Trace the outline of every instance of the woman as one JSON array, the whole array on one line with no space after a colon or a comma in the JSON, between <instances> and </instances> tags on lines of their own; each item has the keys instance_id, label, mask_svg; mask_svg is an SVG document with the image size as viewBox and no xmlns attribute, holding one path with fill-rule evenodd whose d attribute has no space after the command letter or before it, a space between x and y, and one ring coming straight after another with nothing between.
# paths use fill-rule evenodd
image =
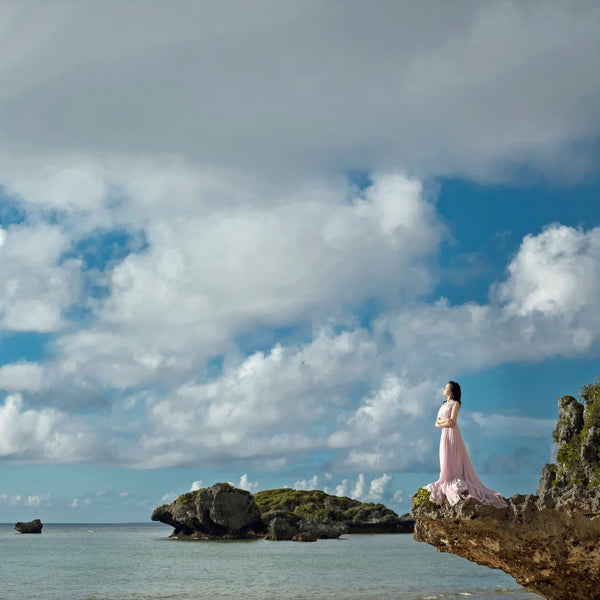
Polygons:
<instances>
[{"instance_id":1,"label":"woman","mask_svg":"<svg viewBox=\"0 0 600 600\"><path fill-rule=\"evenodd\" d=\"M446 399L438 413L435 426L442 429L439 452L440 462L440 479L423 487L430 492L430 500L440 506L446 497L451 505L455 505L461 499L472 498L483 504L491 504L500 508L508 505L498 492L485 487L477 475L470 460L457 423L457 418L461 403L461 390L458 383L450 381L443 390Z\"/></svg>"}]
</instances>

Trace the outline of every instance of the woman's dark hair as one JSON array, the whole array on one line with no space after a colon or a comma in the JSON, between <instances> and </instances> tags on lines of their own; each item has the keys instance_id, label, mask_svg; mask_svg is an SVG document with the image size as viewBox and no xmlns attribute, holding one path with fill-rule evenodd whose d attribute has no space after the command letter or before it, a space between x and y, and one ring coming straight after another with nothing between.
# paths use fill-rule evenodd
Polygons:
<instances>
[{"instance_id":1,"label":"woman's dark hair","mask_svg":"<svg viewBox=\"0 0 600 600\"><path fill-rule=\"evenodd\" d=\"M448 382L451 388L452 399L460 403L461 403L461 390L460 386L457 382L451 381Z\"/></svg>"}]
</instances>

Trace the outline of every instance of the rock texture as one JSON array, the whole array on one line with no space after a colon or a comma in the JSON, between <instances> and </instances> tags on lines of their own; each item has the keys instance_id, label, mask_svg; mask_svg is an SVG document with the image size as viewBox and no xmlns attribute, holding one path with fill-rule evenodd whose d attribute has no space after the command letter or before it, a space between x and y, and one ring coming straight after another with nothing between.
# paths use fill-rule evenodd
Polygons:
<instances>
[{"instance_id":1,"label":"rock texture","mask_svg":"<svg viewBox=\"0 0 600 600\"><path fill-rule=\"evenodd\" d=\"M509 507L504 509L481 505L472 500L461 501L453 507L446 503L440 507L433 508L426 505L416 506L413 510L416 520L414 539L432 544L440 551L454 553L485 566L501 569L515 578L519 584L551 600L591 600L600 598L600 495L597 491L578 488L563 494L550 493L542 498L534 495L516 495L508 500Z\"/></svg>"},{"instance_id":2,"label":"rock texture","mask_svg":"<svg viewBox=\"0 0 600 600\"><path fill-rule=\"evenodd\" d=\"M461 501L453 507L446 503L439 507L428 501L427 492L421 488L413 498L413 515L416 519L414 535L416 540L429 543L440 551L451 552L483 565L501 569L514 577L519 584L550 600L600 600L600 488L598 484L598 468L600 464L600 383L585 387L582 393L585 407L570 396L559 399L559 415L554 437L557 444L557 464L544 466L536 494L516 495L508 500L509 506L501 509L479 504L472 500Z\"/></svg>"},{"instance_id":3,"label":"rock texture","mask_svg":"<svg viewBox=\"0 0 600 600\"><path fill-rule=\"evenodd\" d=\"M38 518L34 520L29 522L18 522L15 524L15 528L19 533L26 534L42 534L43 524Z\"/></svg>"},{"instance_id":4,"label":"rock texture","mask_svg":"<svg viewBox=\"0 0 600 600\"><path fill-rule=\"evenodd\" d=\"M289 540L296 541L315 541L318 539L334 539L338 538L346 531L343 523L325 522L313 519L309 517L302 517L296 514L284 511L278 511L269 513L263 515L263 519L267 524L268 528L267 532L266 539L273 541Z\"/></svg>"},{"instance_id":5,"label":"rock texture","mask_svg":"<svg viewBox=\"0 0 600 600\"><path fill-rule=\"evenodd\" d=\"M208 488L184 494L169 505L160 506L154 510L151 519L165 523L175 528L172 537L183 538L210 539L214 538L229 539L250 538L264 535L266 529L259 509L251 493L244 490L237 489L226 483L219 483Z\"/></svg>"}]
</instances>

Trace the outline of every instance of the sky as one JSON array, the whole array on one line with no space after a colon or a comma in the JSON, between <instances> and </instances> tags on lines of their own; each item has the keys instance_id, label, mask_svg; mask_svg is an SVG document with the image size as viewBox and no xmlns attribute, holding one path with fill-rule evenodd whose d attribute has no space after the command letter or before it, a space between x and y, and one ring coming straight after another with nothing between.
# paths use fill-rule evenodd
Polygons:
<instances>
[{"instance_id":1,"label":"sky","mask_svg":"<svg viewBox=\"0 0 600 600\"><path fill-rule=\"evenodd\" d=\"M542 465L553 460L552 432L557 416L557 400L600 376L600 5L596 2L313 0L137 1L0 1L0 420L0 521L93 522L147 521L155 507L185 492L225 480L250 491L290 486L381 502L402 514L417 488L438 478L439 430L432 426L448 379L460 382L464 394L459 423L473 462L484 483L507 496L535 491Z\"/></svg>"}]
</instances>

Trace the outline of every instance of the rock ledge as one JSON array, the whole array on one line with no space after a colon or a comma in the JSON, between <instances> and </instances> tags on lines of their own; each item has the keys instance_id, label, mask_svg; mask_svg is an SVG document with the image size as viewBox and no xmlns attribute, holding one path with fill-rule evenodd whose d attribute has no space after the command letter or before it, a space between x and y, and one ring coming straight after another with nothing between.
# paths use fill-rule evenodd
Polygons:
<instances>
[{"instance_id":1,"label":"rock ledge","mask_svg":"<svg viewBox=\"0 0 600 600\"><path fill-rule=\"evenodd\" d=\"M509 507L501 509L479 504L471 499L460 502L452 508L447 502L440 507L433 508L424 503L415 504L412 511L416 519L414 539L433 545L439 551L454 553L482 565L501 569L515 578L520 585L551 600L587 600L600 599L600 491L577 488L565 493L549 493L542 497L534 495L516 495L508 500Z\"/></svg>"}]
</instances>

